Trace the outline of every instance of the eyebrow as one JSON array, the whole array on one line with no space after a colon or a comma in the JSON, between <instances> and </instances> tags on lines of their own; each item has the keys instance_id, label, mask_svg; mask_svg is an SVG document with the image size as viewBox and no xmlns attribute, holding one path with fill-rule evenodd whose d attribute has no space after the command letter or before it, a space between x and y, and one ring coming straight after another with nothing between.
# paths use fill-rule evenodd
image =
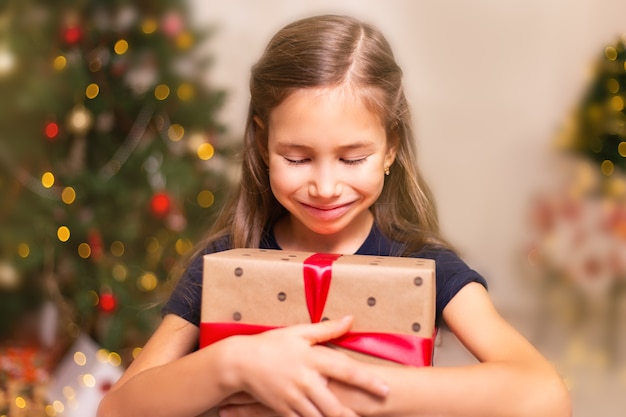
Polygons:
<instances>
[{"instance_id":1,"label":"eyebrow","mask_svg":"<svg viewBox=\"0 0 626 417\"><path fill-rule=\"evenodd\" d=\"M279 142L275 145L280 149L306 150L310 150L313 148L310 146L293 142ZM337 146L339 150L345 150L358 149L365 148L374 144L374 142L370 141L360 141L344 145Z\"/></svg>"}]
</instances>

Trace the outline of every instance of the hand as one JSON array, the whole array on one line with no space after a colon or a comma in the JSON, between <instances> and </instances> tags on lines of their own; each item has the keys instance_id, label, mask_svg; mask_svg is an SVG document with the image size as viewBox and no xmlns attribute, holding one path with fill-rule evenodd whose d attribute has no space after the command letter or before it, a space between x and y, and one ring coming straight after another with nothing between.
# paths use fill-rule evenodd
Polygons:
<instances>
[{"instance_id":1,"label":"hand","mask_svg":"<svg viewBox=\"0 0 626 417\"><path fill-rule=\"evenodd\" d=\"M243 391L250 393L252 397L277 415L289 417L357 416L352 410L340 403L328 387L328 380L332 379L352 387L360 389L377 396L385 396L388 389L382 380L367 371L356 361L342 353L319 344L343 335L350 329L352 319L348 317L341 320L293 326L269 331L255 336L236 336L225 340L231 353L232 364L235 369L232 385Z\"/></svg>"}]
</instances>

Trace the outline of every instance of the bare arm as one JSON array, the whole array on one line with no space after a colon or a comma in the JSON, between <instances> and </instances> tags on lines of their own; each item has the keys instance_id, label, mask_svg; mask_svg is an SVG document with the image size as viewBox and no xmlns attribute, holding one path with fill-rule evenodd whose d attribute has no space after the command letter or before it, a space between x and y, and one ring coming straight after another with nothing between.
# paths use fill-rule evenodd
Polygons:
<instances>
[{"instance_id":1,"label":"bare arm","mask_svg":"<svg viewBox=\"0 0 626 417\"><path fill-rule=\"evenodd\" d=\"M354 412L340 403L328 388L327 381L332 378L371 393L375 396L386 394L387 388L381 380L334 350L316 345L345 333L351 325L351 319L296 326L271 331L255 336L235 336L194 352L192 351L198 338L198 328L175 315L167 315L139 356L101 402L97 415L103 417L139 416L148 415L154 417L175 415L179 417L200 415L234 394L245 391L262 404L286 416L318 417L326 414L354 417Z\"/></svg>"},{"instance_id":2,"label":"bare arm","mask_svg":"<svg viewBox=\"0 0 626 417\"><path fill-rule=\"evenodd\" d=\"M373 415L414 416L445 416L482 417L499 416L566 417L572 415L569 395L557 373L535 348L497 314L484 288L478 284L469 284L454 297L444 311L444 318L451 330L481 363L462 367L411 368L407 367L377 367L376 372L390 384L390 393L384 402L370 397L366 394L338 384L336 391L340 398L355 407L357 413Z\"/></svg>"},{"instance_id":3,"label":"bare arm","mask_svg":"<svg viewBox=\"0 0 626 417\"><path fill-rule=\"evenodd\" d=\"M478 284L469 284L458 293L444 310L444 318L451 330L481 363L459 367L426 367L422 368L361 365L383 378L390 385L390 393L385 399L378 398L337 381L330 381L331 388L341 401L361 416L405 416L488 417L492 416L531 417L571 417L570 397L560 378L552 367L535 348L497 314L484 288ZM272 416L277 414L264 406L244 398L236 398L232 401L245 405L227 406L221 417L248 416L252 410L258 416Z\"/></svg>"}]
</instances>

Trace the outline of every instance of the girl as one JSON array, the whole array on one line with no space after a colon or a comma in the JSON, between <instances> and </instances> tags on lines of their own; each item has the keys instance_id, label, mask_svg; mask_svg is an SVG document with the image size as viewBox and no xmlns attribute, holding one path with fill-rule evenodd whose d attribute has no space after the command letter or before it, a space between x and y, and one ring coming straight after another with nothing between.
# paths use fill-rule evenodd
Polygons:
<instances>
[{"instance_id":1,"label":"girl","mask_svg":"<svg viewBox=\"0 0 626 417\"><path fill-rule=\"evenodd\" d=\"M460 260L439 235L437 218L429 191L417 170L411 119L402 87L401 74L386 40L376 29L351 18L336 16L320 16L297 21L280 30L272 39L259 62L252 68L250 105L244 141L241 186L186 269L164 310L164 320L138 357L102 401L98 416L196 416L216 409L222 417L251 416L433 416L570 416L569 396L555 370L526 340L498 316L487 294L485 280ZM349 331L351 319L293 326L253 336L235 336L198 350L202 269L201 254L241 247L251 247L333 253L425 257L437 261L437 326L445 323L480 363L461 367L392 367L363 364L320 344Z\"/></svg>"}]
</instances>

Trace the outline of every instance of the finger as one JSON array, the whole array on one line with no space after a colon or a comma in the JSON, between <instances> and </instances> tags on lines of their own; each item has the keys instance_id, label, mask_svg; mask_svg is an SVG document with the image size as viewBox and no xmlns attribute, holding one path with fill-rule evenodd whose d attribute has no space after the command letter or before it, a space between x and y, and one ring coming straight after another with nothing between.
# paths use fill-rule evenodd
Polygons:
<instances>
[{"instance_id":1,"label":"finger","mask_svg":"<svg viewBox=\"0 0 626 417\"><path fill-rule=\"evenodd\" d=\"M219 412L219 417L248 417L252 416L257 417L275 417L279 415L276 412L268 407L260 403L257 402L253 404L231 405L220 407Z\"/></svg>"},{"instance_id":2,"label":"finger","mask_svg":"<svg viewBox=\"0 0 626 417\"><path fill-rule=\"evenodd\" d=\"M326 377L363 390L379 397L385 397L389 392L389 387L383 379L364 368L362 364L331 348L323 346L318 346L313 348L324 355L319 358L319 372Z\"/></svg>"},{"instance_id":3,"label":"finger","mask_svg":"<svg viewBox=\"0 0 626 417\"><path fill-rule=\"evenodd\" d=\"M319 323L312 324L300 327L303 332L302 336L309 341L312 345L326 342L341 336L350 330L353 320L351 316L346 316L338 320L326 320Z\"/></svg>"},{"instance_id":4,"label":"finger","mask_svg":"<svg viewBox=\"0 0 626 417\"><path fill-rule=\"evenodd\" d=\"M331 391L328 387L328 383L326 379L320 376L321 383L307 392L310 399L324 416L359 417L352 409L345 407Z\"/></svg>"}]
</instances>

